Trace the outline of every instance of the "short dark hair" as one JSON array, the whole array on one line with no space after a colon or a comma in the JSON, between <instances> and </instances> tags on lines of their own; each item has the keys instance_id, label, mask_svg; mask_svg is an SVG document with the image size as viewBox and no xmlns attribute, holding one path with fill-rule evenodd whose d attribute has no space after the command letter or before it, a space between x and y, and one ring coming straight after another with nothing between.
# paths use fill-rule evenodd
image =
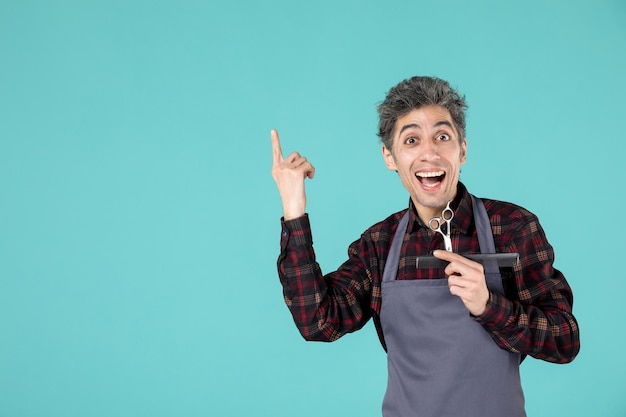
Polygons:
<instances>
[{"instance_id":1,"label":"short dark hair","mask_svg":"<svg viewBox=\"0 0 626 417\"><path fill-rule=\"evenodd\" d=\"M381 141L388 150L392 152L394 130L396 121L413 110L426 106L433 105L440 106L448 110L456 127L461 143L465 138L465 111L467 107L464 97L451 87L447 81L434 77L416 76L405 80L390 89L385 99L377 108L379 115L378 135Z\"/></svg>"}]
</instances>

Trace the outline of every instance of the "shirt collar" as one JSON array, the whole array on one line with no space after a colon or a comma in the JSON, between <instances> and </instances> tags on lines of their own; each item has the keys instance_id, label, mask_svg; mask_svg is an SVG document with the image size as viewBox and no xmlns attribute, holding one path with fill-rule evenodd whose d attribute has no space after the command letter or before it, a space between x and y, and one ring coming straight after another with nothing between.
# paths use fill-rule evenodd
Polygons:
<instances>
[{"instance_id":1,"label":"shirt collar","mask_svg":"<svg viewBox=\"0 0 626 417\"><path fill-rule=\"evenodd\" d=\"M473 221L473 214L470 195L465 186L460 181L457 186L457 194L451 205L451 207L454 212L454 217L452 221L452 229L460 230L463 234L467 234L470 227ZM409 232L416 231L419 227L428 228L428 225L423 224L417 215L416 209L412 199L409 199Z\"/></svg>"}]
</instances>

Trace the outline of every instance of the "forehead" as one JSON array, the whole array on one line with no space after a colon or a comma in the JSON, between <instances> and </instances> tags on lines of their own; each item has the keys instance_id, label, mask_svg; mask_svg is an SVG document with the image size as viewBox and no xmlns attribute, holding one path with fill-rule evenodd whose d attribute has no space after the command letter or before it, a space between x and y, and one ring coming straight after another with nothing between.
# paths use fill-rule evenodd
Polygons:
<instances>
[{"instance_id":1,"label":"forehead","mask_svg":"<svg viewBox=\"0 0 626 417\"><path fill-rule=\"evenodd\" d=\"M456 129L454 129L454 123L449 111L443 107L435 105L430 105L414 109L400 117L396 121L394 128L394 136L399 135L404 129L411 128L420 129L424 130L447 125L452 127L456 134Z\"/></svg>"}]
</instances>

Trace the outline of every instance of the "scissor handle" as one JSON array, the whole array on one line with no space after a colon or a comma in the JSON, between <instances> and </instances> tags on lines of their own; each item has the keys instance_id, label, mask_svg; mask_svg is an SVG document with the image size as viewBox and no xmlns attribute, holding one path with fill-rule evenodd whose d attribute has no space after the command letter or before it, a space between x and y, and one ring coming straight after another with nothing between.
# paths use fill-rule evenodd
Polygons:
<instances>
[{"instance_id":1,"label":"scissor handle","mask_svg":"<svg viewBox=\"0 0 626 417\"><path fill-rule=\"evenodd\" d=\"M447 222L451 221L453 219L454 215L454 214L453 210L448 207L442 211L442 219Z\"/></svg>"},{"instance_id":2,"label":"scissor handle","mask_svg":"<svg viewBox=\"0 0 626 417\"><path fill-rule=\"evenodd\" d=\"M431 230L436 231L440 230L441 223L441 219L436 217L430 219L428 225ZM433 227L433 223L437 225Z\"/></svg>"},{"instance_id":3,"label":"scissor handle","mask_svg":"<svg viewBox=\"0 0 626 417\"><path fill-rule=\"evenodd\" d=\"M453 219L454 215L454 211L451 209L450 204L452 203L452 199L450 202L449 200L446 206L442 211L442 219L447 222L449 222Z\"/></svg>"}]
</instances>

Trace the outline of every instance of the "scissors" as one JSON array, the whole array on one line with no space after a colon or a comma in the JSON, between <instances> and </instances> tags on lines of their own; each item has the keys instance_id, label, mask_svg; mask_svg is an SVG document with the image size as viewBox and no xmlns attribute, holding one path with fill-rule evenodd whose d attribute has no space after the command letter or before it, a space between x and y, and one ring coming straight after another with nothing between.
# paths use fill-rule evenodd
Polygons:
<instances>
[{"instance_id":1,"label":"scissors","mask_svg":"<svg viewBox=\"0 0 626 417\"><path fill-rule=\"evenodd\" d=\"M446 251L452 252L452 247L450 235L451 226L451 222L454 216L454 211L449 207L452 200L448 202L446 207L442 211L441 217L435 217L430 219L428 223L429 228L433 231L440 233L443 237ZM446 234L442 231L441 227L444 222L446 223Z\"/></svg>"}]
</instances>

